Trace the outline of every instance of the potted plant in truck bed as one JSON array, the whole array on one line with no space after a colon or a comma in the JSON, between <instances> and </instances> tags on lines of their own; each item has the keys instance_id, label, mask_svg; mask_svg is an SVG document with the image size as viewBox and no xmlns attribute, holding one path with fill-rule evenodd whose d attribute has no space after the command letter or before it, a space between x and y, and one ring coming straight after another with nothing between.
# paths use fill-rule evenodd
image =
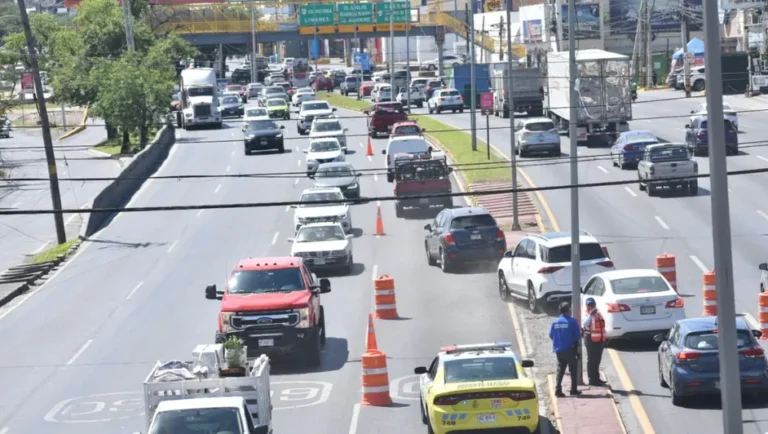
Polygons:
<instances>
[{"instance_id":1,"label":"potted plant in truck bed","mask_svg":"<svg viewBox=\"0 0 768 434\"><path fill-rule=\"evenodd\" d=\"M224 353L224 359L225 365L222 370L222 375L234 375L238 376L245 375L245 371L247 366L247 349L242 340L235 336L231 336L223 343Z\"/></svg>"}]
</instances>

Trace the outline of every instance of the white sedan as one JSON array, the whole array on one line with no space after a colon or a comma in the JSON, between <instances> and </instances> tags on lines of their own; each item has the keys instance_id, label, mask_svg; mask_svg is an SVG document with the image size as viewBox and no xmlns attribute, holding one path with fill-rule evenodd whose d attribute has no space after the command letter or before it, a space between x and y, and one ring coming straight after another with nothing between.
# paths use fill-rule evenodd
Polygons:
<instances>
[{"instance_id":1,"label":"white sedan","mask_svg":"<svg viewBox=\"0 0 768 434\"><path fill-rule=\"evenodd\" d=\"M345 162L345 153L337 138L319 138L311 140L308 150L303 151L306 155L307 167L308 174L314 173L321 164L335 162Z\"/></svg>"},{"instance_id":2,"label":"white sedan","mask_svg":"<svg viewBox=\"0 0 768 434\"><path fill-rule=\"evenodd\" d=\"M323 222L302 225L296 235L295 239L288 239L292 243L291 256L304 258L305 264L313 271L330 268L343 270L348 274L352 274L354 265L352 245L351 239L354 235L345 233L343 226L337 222Z\"/></svg>"},{"instance_id":3,"label":"white sedan","mask_svg":"<svg viewBox=\"0 0 768 434\"><path fill-rule=\"evenodd\" d=\"M723 110L725 118L729 120L737 131L739 130L738 116L737 112L733 109L729 103L723 102ZM698 106L696 110L691 111L691 118L689 123L693 123L695 116L707 115L707 103L703 103Z\"/></svg>"},{"instance_id":4,"label":"white sedan","mask_svg":"<svg viewBox=\"0 0 768 434\"><path fill-rule=\"evenodd\" d=\"M316 96L314 90L311 88L301 88L296 90L295 94L292 97L292 104L295 106L301 106L302 103L308 101L316 101Z\"/></svg>"},{"instance_id":5,"label":"white sedan","mask_svg":"<svg viewBox=\"0 0 768 434\"><path fill-rule=\"evenodd\" d=\"M270 118L268 114L267 109L263 107L246 107L243 119L244 124L247 124L248 122L260 120L269 120Z\"/></svg>"},{"instance_id":6,"label":"white sedan","mask_svg":"<svg viewBox=\"0 0 768 434\"><path fill-rule=\"evenodd\" d=\"M592 297L605 320L607 339L627 338L646 336L650 338L659 333L665 333L679 320L685 319L684 301L658 271L651 269L633 269L629 270L617 270L599 273L592 276L582 289L582 300Z\"/></svg>"}]
</instances>

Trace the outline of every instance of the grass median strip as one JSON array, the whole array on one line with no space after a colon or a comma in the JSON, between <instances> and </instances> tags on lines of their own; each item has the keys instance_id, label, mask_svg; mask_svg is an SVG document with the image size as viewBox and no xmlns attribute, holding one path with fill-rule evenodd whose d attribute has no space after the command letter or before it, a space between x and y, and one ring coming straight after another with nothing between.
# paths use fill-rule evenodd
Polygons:
<instances>
[{"instance_id":1,"label":"grass median strip","mask_svg":"<svg viewBox=\"0 0 768 434\"><path fill-rule=\"evenodd\" d=\"M316 95L319 100L327 101L333 106L356 111L362 111L370 108L371 104L370 100L359 100L335 93L327 92L317 92Z\"/></svg>"},{"instance_id":2,"label":"grass median strip","mask_svg":"<svg viewBox=\"0 0 768 434\"><path fill-rule=\"evenodd\" d=\"M59 255L63 255L77 242L77 238L70 240L43 251L31 258L30 263L37 264L52 261L56 259Z\"/></svg>"}]
</instances>

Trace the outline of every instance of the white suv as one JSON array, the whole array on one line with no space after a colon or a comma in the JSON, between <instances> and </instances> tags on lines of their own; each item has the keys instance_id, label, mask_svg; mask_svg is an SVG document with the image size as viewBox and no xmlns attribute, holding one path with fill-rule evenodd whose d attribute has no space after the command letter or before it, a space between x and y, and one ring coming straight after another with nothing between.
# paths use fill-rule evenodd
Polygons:
<instances>
[{"instance_id":1,"label":"white suv","mask_svg":"<svg viewBox=\"0 0 768 434\"><path fill-rule=\"evenodd\" d=\"M523 238L515 249L506 252L498 265L498 277L499 293L502 299L507 301L513 297L527 300L531 312L539 312L544 304L571 301L572 290L571 279L571 234L567 232L555 232L557 233L532 234ZM579 238L580 246L580 274L582 287L594 274L615 269L613 263L596 239L586 231L582 231Z\"/></svg>"}]
</instances>

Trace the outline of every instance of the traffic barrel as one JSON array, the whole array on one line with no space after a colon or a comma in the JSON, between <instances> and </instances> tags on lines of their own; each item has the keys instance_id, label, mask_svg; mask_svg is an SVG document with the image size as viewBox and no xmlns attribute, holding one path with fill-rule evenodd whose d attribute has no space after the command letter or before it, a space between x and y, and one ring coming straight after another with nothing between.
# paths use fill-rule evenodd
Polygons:
<instances>
[{"instance_id":1,"label":"traffic barrel","mask_svg":"<svg viewBox=\"0 0 768 434\"><path fill-rule=\"evenodd\" d=\"M702 316L717 316L716 282L716 275L714 270L707 272L703 274L703 312Z\"/></svg>"},{"instance_id":2,"label":"traffic barrel","mask_svg":"<svg viewBox=\"0 0 768 434\"><path fill-rule=\"evenodd\" d=\"M764 292L759 294L758 298L759 306L759 322L760 330L762 334L760 338L762 340L768 340L768 293Z\"/></svg>"},{"instance_id":3,"label":"traffic barrel","mask_svg":"<svg viewBox=\"0 0 768 434\"><path fill-rule=\"evenodd\" d=\"M378 319L398 319L399 317L396 308L395 288L394 279L387 275L382 275L374 281L375 318Z\"/></svg>"},{"instance_id":4,"label":"traffic barrel","mask_svg":"<svg viewBox=\"0 0 768 434\"><path fill-rule=\"evenodd\" d=\"M376 231L375 235L379 236L384 235L385 235L381 211L381 205L377 203L377 208L376 227Z\"/></svg>"},{"instance_id":5,"label":"traffic barrel","mask_svg":"<svg viewBox=\"0 0 768 434\"><path fill-rule=\"evenodd\" d=\"M366 345L366 352L361 356L362 372L362 383L363 387L362 406L387 406L392 404L392 400L390 395L388 374L387 367L387 357L385 353L381 352L378 348L375 335L375 329L373 321L373 316L369 314Z\"/></svg>"},{"instance_id":6,"label":"traffic barrel","mask_svg":"<svg viewBox=\"0 0 768 434\"><path fill-rule=\"evenodd\" d=\"M661 254L656 257L656 264L657 270L670 284L675 291L678 292L676 278L676 259L674 255L665 254Z\"/></svg>"}]
</instances>

